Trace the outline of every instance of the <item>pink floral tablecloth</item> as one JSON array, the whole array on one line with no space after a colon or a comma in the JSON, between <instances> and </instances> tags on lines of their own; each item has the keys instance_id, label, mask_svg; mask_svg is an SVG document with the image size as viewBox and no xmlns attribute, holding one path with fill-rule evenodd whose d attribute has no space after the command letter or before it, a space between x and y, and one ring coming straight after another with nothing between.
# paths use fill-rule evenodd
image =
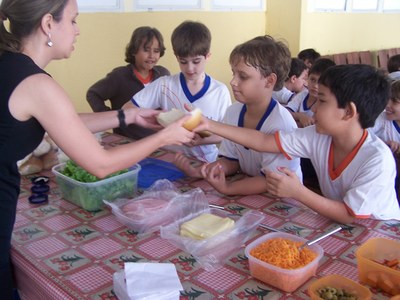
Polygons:
<instances>
[{"instance_id":1,"label":"pink floral tablecloth","mask_svg":"<svg viewBox=\"0 0 400 300\"><path fill-rule=\"evenodd\" d=\"M28 200L31 184L29 176L22 179L20 196L17 209L17 215L12 242L12 258L19 292L22 299L116 299L113 289L112 277L114 273L122 269L125 262L170 262L175 264L184 290L181 294L181 299L199 300L208 299L308 299L307 288L312 281L329 274L340 274L358 282L357 262L354 254L357 247L373 236L400 239L400 221L386 221L362 220L319 242L325 252L316 275L292 294L288 294L252 278L249 272L248 261L244 254L244 246L234 255L228 258L224 266L212 272L202 269L191 255L178 249L162 238L158 232L138 236L136 232L119 223L108 208L97 212L88 212L63 199L51 171L41 173L51 177L51 188L48 205L31 205ZM239 215L250 209L262 211L266 216L263 224L310 239L333 227L332 222L299 205L295 201L271 199L265 195L258 195L239 197L228 197L218 194L206 181L181 179L175 183L183 191L197 187L203 188L210 203L226 207L224 208ZM104 134L103 139L104 146L109 147L130 141L125 138L111 134ZM170 161L173 155L166 151L160 150L153 153L152 157ZM389 296L371 288L374 299L389 299ZM270 231L259 228L247 243Z\"/></svg>"}]
</instances>

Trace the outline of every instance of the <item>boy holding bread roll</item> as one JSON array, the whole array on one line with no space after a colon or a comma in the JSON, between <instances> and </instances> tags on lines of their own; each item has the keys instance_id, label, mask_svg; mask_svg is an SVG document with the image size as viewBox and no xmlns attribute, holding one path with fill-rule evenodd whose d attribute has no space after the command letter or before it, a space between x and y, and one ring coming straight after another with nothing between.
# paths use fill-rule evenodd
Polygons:
<instances>
[{"instance_id":1,"label":"boy holding bread roll","mask_svg":"<svg viewBox=\"0 0 400 300\"><path fill-rule=\"evenodd\" d=\"M291 131L298 127L289 111L272 98L272 92L282 88L290 68L291 58L289 49L283 42L274 40L271 36L259 36L235 47L230 56L230 62L233 73L231 84L232 91L237 101L229 107L226 113L224 123L239 127L254 129L265 134L274 132L278 130ZM272 170L276 172L278 168L285 167L293 171L301 181L302 175L300 165L300 159L287 160L282 154L258 152L224 138L219 149L219 158L215 163L204 164L200 167L195 167L188 158L180 154L175 155L175 163L191 177L205 178L218 192L228 195L247 195L268 192L264 170ZM226 181L226 175L231 175L241 172L250 175L234 181Z\"/></svg>"},{"instance_id":2,"label":"boy holding bread roll","mask_svg":"<svg viewBox=\"0 0 400 300\"><path fill-rule=\"evenodd\" d=\"M174 53L178 61L181 72L174 75L161 77L133 96L131 100L123 106L126 107L135 107L161 109L169 113L160 115L159 121L163 124L168 123L171 119L188 113L185 108L185 104L197 109L196 114L200 113L211 120L222 121L226 110L231 103L230 95L226 86L222 83L214 79L205 73L205 66L210 56L211 34L208 28L202 23L191 21L184 21L172 32L171 41ZM168 146L166 148L175 152L180 152L204 162L214 162L218 154L218 149L216 144L221 142L221 138L216 135L196 134L194 139L191 142L181 146ZM197 119L195 114L192 118Z\"/></svg>"}]
</instances>

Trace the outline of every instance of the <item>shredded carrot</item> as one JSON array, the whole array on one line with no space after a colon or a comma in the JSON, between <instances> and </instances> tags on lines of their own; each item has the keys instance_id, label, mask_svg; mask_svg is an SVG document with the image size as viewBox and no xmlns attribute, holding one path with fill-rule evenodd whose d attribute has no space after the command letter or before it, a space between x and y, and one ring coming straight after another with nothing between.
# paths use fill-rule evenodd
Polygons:
<instances>
[{"instance_id":1,"label":"shredded carrot","mask_svg":"<svg viewBox=\"0 0 400 300\"><path fill-rule=\"evenodd\" d=\"M286 269L295 269L300 268L310 263L316 258L317 254L306 247L301 250L297 249L303 243L281 238L268 240L258 245L249 252L254 257L260 260L278 267Z\"/></svg>"}]
</instances>

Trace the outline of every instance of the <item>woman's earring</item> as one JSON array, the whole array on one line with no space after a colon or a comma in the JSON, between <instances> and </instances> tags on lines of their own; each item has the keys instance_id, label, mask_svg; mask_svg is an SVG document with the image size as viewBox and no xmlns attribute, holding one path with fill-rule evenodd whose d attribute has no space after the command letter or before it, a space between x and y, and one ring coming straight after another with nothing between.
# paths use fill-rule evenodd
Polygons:
<instances>
[{"instance_id":1,"label":"woman's earring","mask_svg":"<svg viewBox=\"0 0 400 300\"><path fill-rule=\"evenodd\" d=\"M48 38L47 43L48 47L52 47L53 45L53 43L51 39L51 35L52 34L48 33Z\"/></svg>"}]
</instances>

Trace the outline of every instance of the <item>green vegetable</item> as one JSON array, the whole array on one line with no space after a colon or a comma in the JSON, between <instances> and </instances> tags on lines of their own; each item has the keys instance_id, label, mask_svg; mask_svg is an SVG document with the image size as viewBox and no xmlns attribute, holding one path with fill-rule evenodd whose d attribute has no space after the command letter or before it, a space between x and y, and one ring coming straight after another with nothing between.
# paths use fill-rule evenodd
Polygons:
<instances>
[{"instance_id":1,"label":"green vegetable","mask_svg":"<svg viewBox=\"0 0 400 300\"><path fill-rule=\"evenodd\" d=\"M89 211L93 211L100 210L103 206L103 200L113 201L118 198L129 197L134 196L137 184L137 173L132 172L114 180L107 180L109 182L100 182L100 180L105 180L97 178L80 167L73 161L69 160L66 164L64 170L60 171L60 173L72 179L82 183L77 183L69 181L61 177L57 177L57 183L63 194L64 198ZM126 169L112 174L107 177L108 178L126 173L130 170Z\"/></svg>"},{"instance_id":2,"label":"green vegetable","mask_svg":"<svg viewBox=\"0 0 400 300\"><path fill-rule=\"evenodd\" d=\"M88 183L89 182L96 182L102 180L103 180L91 174L84 169L77 165L74 161L70 160L68 160L65 167L63 171L61 171L62 174L80 182ZM104 178L104 179L119 175L128 172L128 169L124 169L122 170L114 173Z\"/></svg>"}]
</instances>

